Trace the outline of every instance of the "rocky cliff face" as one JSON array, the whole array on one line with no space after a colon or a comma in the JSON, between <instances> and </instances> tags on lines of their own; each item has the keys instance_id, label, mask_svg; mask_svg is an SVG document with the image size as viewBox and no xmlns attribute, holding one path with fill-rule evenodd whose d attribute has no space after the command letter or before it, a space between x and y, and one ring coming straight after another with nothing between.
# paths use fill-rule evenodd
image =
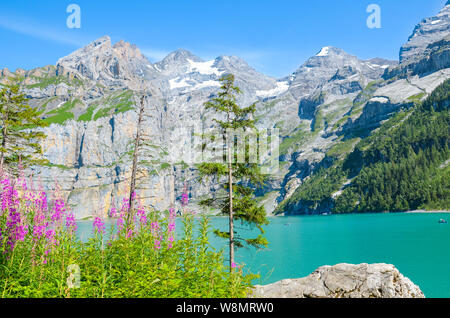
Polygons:
<instances>
[{"instance_id":1,"label":"rocky cliff face","mask_svg":"<svg viewBox=\"0 0 450 318\"><path fill-rule=\"evenodd\" d=\"M314 271L311 275L298 279L287 279L268 285L255 287L252 297L259 298L426 298L418 286L414 284L411 280L401 274L393 265L385 264L361 264L357 265L347 264L339 264L334 266L323 266Z\"/></svg>"},{"instance_id":2,"label":"rocky cliff face","mask_svg":"<svg viewBox=\"0 0 450 318\"><path fill-rule=\"evenodd\" d=\"M424 19L417 25L406 43L400 48L400 66L388 69L384 75L385 79L395 77L403 77L426 74L450 67L450 3L448 3L436 16Z\"/></svg>"},{"instance_id":3,"label":"rocky cliff face","mask_svg":"<svg viewBox=\"0 0 450 318\"><path fill-rule=\"evenodd\" d=\"M145 105L145 134L150 144L144 155L147 165L140 177L139 192L145 203L161 210L177 204L181 189L186 185L194 201L217 189L214 183L197 183L195 168L183 161L183 149L192 140L191 127L211 128L214 123L202 104L218 91L220 84L218 80L223 74L233 73L242 92L238 102L244 106L257 101L258 128L280 128L280 171L272 176L263 191L258 191L259 199L270 213L282 201L287 198L317 169L331 164L327 152L347 136L363 129L368 132L398 109L423 98L449 76L446 48L449 18L447 5L437 17L423 20L401 52L401 63L381 59L361 60L338 48L324 47L289 76L279 79L272 78L256 71L243 60L234 56L222 56L210 61L204 61L190 52L181 49L171 53L160 62L152 64L134 45L121 41L113 45L109 37L105 36L59 60L56 64L27 71L17 69L15 73L24 76L24 89L32 105L41 109L43 118L51 125L43 130L48 136L43 145L45 157L51 162L49 166L32 168L35 179L42 182L45 188L51 189L56 181L79 219L96 214L105 215L112 204L118 205L127 192L131 162L129 151L136 132L136 97L143 88L151 94ZM0 72L0 82L5 82L13 73L6 69ZM393 76L405 70L413 69L401 79Z\"/></svg>"}]
</instances>

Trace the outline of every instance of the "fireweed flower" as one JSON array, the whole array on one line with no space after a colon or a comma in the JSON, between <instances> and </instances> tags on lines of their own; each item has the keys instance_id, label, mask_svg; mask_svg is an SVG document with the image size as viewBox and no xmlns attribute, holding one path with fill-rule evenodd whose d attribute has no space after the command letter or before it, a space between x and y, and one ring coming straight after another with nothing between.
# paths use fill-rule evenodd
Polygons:
<instances>
[{"instance_id":1,"label":"fireweed flower","mask_svg":"<svg viewBox=\"0 0 450 318\"><path fill-rule=\"evenodd\" d=\"M124 228L124 220L122 215L120 215L116 222L117 229L118 235Z\"/></svg>"},{"instance_id":2,"label":"fireweed flower","mask_svg":"<svg viewBox=\"0 0 450 318\"><path fill-rule=\"evenodd\" d=\"M116 217L117 211L117 210L114 205L111 207L111 209L109 215L110 218L112 218Z\"/></svg>"},{"instance_id":3,"label":"fireweed flower","mask_svg":"<svg viewBox=\"0 0 450 318\"><path fill-rule=\"evenodd\" d=\"M33 227L33 238L35 241L39 241L44 235L47 227L47 223L41 223L39 224L35 224Z\"/></svg>"},{"instance_id":4,"label":"fireweed flower","mask_svg":"<svg viewBox=\"0 0 450 318\"><path fill-rule=\"evenodd\" d=\"M156 249L160 249L161 247L161 242L160 227L159 223L156 221L151 223L151 233L154 238L154 248Z\"/></svg>"},{"instance_id":5,"label":"fireweed flower","mask_svg":"<svg viewBox=\"0 0 450 318\"><path fill-rule=\"evenodd\" d=\"M50 253L52 246L58 246L59 244L59 243L56 237L56 231L53 229L47 229L45 233L45 237L47 241L46 247L47 245L48 249L45 254L48 255L46 254Z\"/></svg>"},{"instance_id":6,"label":"fireweed flower","mask_svg":"<svg viewBox=\"0 0 450 318\"><path fill-rule=\"evenodd\" d=\"M105 229L104 223L102 219L100 217L96 217L93 223L94 231L99 234L103 234Z\"/></svg>"},{"instance_id":7,"label":"fireweed flower","mask_svg":"<svg viewBox=\"0 0 450 318\"><path fill-rule=\"evenodd\" d=\"M140 205L137 211L137 216L139 217L139 221L142 227L143 226L147 225L147 219L145 211L143 207L141 206Z\"/></svg>"},{"instance_id":8,"label":"fireweed flower","mask_svg":"<svg viewBox=\"0 0 450 318\"><path fill-rule=\"evenodd\" d=\"M37 208L40 212L45 213L48 211L48 206L47 197L46 193L41 191L39 194L39 197L38 197L36 202Z\"/></svg>"},{"instance_id":9,"label":"fireweed flower","mask_svg":"<svg viewBox=\"0 0 450 318\"><path fill-rule=\"evenodd\" d=\"M18 241L24 241L25 237L28 232L28 226L23 224L23 221L20 213L15 210L17 209L11 208L7 217L6 223L7 239L7 243L11 252L16 245Z\"/></svg>"},{"instance_id":10,"label":"fireweed flower","mask_svg":"<svg viewBox=\"0 0 450 318\"><path fill-rule=\"evenodd\" d=\"M15 206L17 207L19 203L18 194L13 185L8 177L4 177L1 181L2 188L1 195L1 203L2 213L6 210Z\"/></svg>"},{"instance_id":11,"label":"fireweed flower","mask_svg":"<svg viewBox=\"0 0 450 318\"><path fill-rule=\"evenodd\" d=\"M126 236L127 240L129 238L133 238L133 236L134 234L132 229L128 229L127 234L126 232Z\"/></svg>"},{"instance_id":12,"label":"fireweed flower","mask_svg":"<svg viewBox=\"0 0 450 318\"><path fill-rule=\"evenodd\" d=\"M174 208L170 208L169 210L169 214L168 233L168 249L171 249L173 246L174 239L175 223L175 210Z\"/></svg>"},{"instance_id":13,"label":"fireweed flower","mask_svg":"<svg viewBox=\"0 0 450 318\"><path fill-rule=\"evenodd\" d=\"M183 207L187 206L189 202L189 197L187 193L185 192L183 192L181 198L181 203Z\"/></svg>"},{"instance_id":14,"label":"fireweed flower","mask_svg":"<svg viewBox=\"0 0 450 318\"><path fill-rule=\"evenodd\" d=\"M56 199L58 200L55 200L53 211L51 217L52 220L57 223L61 221L65 211L66 211L64 201L60 199Z\"/></svg>"},{"instance_id":15,"label":"fireweed flower","mask_svg":"<svg viewBox=\"0 0 450 318\"><path fill-rule=\"evenodd\" d=\"M151 225L151 229L156 232L157 231L160 229L159 223L156 221L157 222L152 222Z\"/></svg>"},{"instance_id":16,"label":"fireweed flower","mask_svg":"<svg viewBox=\"0 0 450 318\"><path fill-rule=\"evenodd\" d=\"M69 231L71 234L75 233L78 227L74 217L73 213L71 213L66 216L66 227Z\"/></svg>"},{"instance_id":17,"label":"fireweed flower","mask_svg":"<svg viewBox=\"0 0 450 318\"><path fill-rule=\"evenodd\" d=\"M130 204L129 206L129 202L127 198L123 198L122 203L121 211L120 211L122 215L126 214L128 211Z\"/></svg>"}]
</instances>

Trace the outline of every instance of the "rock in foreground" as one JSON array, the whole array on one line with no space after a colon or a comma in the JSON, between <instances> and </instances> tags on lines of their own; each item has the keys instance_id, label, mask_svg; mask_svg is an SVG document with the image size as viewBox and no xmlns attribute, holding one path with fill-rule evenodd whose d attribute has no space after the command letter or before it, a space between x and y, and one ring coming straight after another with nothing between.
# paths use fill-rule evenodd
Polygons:
<instances>
[{"instance_id":1,"label":"rock in foreground","mask_svg":"<svg viewBox=\"0 0 450 318\"><path fill-rule=\"evenodd\" d=\"M290 279L282 280L272 284L261 286L256 284L254 292L252 297L259 298L426 298L418 286L414 284L411 280L401 274L393 265L385 264L364 264L354 265L345 263L332 266L322 266L306 277L298 279Z\"/></svg>"}]
</instances>

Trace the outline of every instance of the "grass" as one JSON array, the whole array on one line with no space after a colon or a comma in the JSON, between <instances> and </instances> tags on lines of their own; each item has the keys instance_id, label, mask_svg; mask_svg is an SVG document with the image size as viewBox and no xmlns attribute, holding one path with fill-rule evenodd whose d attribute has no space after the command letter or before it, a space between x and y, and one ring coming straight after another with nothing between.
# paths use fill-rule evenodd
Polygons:
<instances>
[{"instance_id":1,"label":"grass","mask_svg":"<svg viewBox=\"0 0 450 318\"><path fill-rule=\"evenodd\" d=\"M301 126L295 130L293 135L288 137L284 138L280 144L279 149L279 155L283 155L287 153L289 149L295 146L299 146L305 142L308 138L310 136L310 132L305 130L305 127Z\"/></svg>"},{"instance_id":2,"label":"grass","mask_svg":"<svg viewBox=\"0 0 450 318\"><path fill-rule=\"evenodd\" d=\"M424 97L427 95L426 93L422 92L423 93L419 93L411 96L406 99L409 101L418 102Z\"/></svg>"},{"instance_id":3,"label":"grass","mask_svg":"<svg viewBox=\"0 0 450 318\"><path fill-rule=\"evenodd\" d=\"M162 163L160 166L160 170L163 170L168 169L172 166L168 163Z\"/></svg>"},{"instance_id":4,"label":"grass","mask_svg":"<svg viewBox=\"0 0 450 318\"><path fill-rule=\"evenodd\" d=\"M57 85L61 83L67 83L66 79L60 76L44 77L38 77L32 76L32 78L33 78L38 81L38 82L34 84L26 85L26 87L30 89L34 88L38 88L42 89L47 87L53 84Z\"/></svg>"},{"instance_id":5,"label":"grass","mask_svg":"<svg viewBox=\"0 0 450 318\"><path fill-rule=\"evenodd\" d=\"M77 120L87 122L92 120L92 118L95 108L96 110L96 105L92 105L90 106L89 106L85 113L79 116Z\"/></svg>"},{"instance_id":6,"label":"grass","mask_svg":"<svg viewBox=\"0 0 450 318\"><path fill-rule=\"evenodd\" d=\"M42 89L47 87L53 84L53 85L57 85L61 83L65 83L69 86L83 86L84 84L80 79L74 78L71 80L64 76L56 76L42 77L32 76L30 77L37 81L37 83L28 85L25 86L30 89L34 88L38 88Z\"/></svg>"},{"instance_id":7,"label":"grass","mask_svg":"<svg viewBox=\"0 0 450 318\"><path fill-rule=\"evenodd\" d=\"M327 151L326 155L330 157L339 158L340 158L349 153L353 150L354 146L362 139L358 138L354 138L340 141L334 145Z\"/></svg>"},{"instance_id":8,"label":"grass","mask_svg":"<svg viewBox=\"0 0 450 318\"><path fill-rule=\"evenodd\" d=\"M322 130L325 126L325 118L322 111L320 109L316 114L313 122L312 129L313 132L318 132Z\"/></svg>"},{"instance_id":9,"label":"grass","mask_svg":"<svg viewBox=\"0 0 450 318\"><path fill-rule=\"evenodd\" d=\"M333 130L336 130L345 124L350 116L345 116L343 117L336 122L333 127Z\"/></svg>"},{"instance_id":10,"label":"grass","mask_svg":"<svg viewBox=\"0 0 450 318\"><path fill-rule=\"evenodd\" d=\"M63 170L69 170L73 168L64 165L58 164L57 164L48 163L44 165L51 168L51 167L55 167L60 169Z\"/></svg>"},{"instance_id":11,"label":"grass","mask_svg":"<svg viewBox=\"0 0 450 318\"><path fill-rule=\"evenodd\" d=\"M52 124L53 123L57 124L61 124L68 120L73 119L75 118L74 114L70 111L77 105L75 104L83 103L78 99L74 99L72 100L67 102L55 109L45 114L48 115L53 115L55 116L48 117L43 120L48 124Z\"/></svg>"},{"instance_id":12,"label":"grass","mask_svg":"<svg viewBox=\"0 0 450 318\"><path fill-rule=\"evenodd\" d=\"M93 118L94 121L100 119L98 118L107 117L113 114L121 113L126 112L133 109L134 102L133 99L134 92L130 90L126 90L116 95L115 94L108 96L105 100L105 104L109 106L100 109L96 112Z\"/></svg>"}]
</instances>

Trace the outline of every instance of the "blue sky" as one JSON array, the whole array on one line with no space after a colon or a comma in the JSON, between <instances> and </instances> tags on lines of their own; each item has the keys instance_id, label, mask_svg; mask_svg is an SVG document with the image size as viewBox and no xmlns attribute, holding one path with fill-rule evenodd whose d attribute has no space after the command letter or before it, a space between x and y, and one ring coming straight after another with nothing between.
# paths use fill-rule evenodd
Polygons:
<instances>
[{"instance_id":1,"label":"blue sky","mask_svg":"<svg viewBox=\"0 0 450 318\"><path fill-rule=\"evenodd\" d=\"M160 60L168 53L179 48L187 49L205 60L214 58L222 54L240 56L257 70L271 76L280 77L290 74L309 57L316 54L322 46L336 46L363 59L378 57L397 59L400 46L405 42L416 24L423 18L436 15L447 0L238 0L146 0L129 0L125 1L109 0L60 0L56 1L38 0L2 0L0 4L0 68L6 67L13 70L19 67L27 69L56 63L57 59L104 35L109 35L113 42L123 40L136 44L152 62ZM81 29L69 29L66 25L66 7L73 2L81 7ZM381 9L381 29L369 29L366 25L367 16L366 9L369 4L378 4Z\"/></svg>"}]
</instances>

